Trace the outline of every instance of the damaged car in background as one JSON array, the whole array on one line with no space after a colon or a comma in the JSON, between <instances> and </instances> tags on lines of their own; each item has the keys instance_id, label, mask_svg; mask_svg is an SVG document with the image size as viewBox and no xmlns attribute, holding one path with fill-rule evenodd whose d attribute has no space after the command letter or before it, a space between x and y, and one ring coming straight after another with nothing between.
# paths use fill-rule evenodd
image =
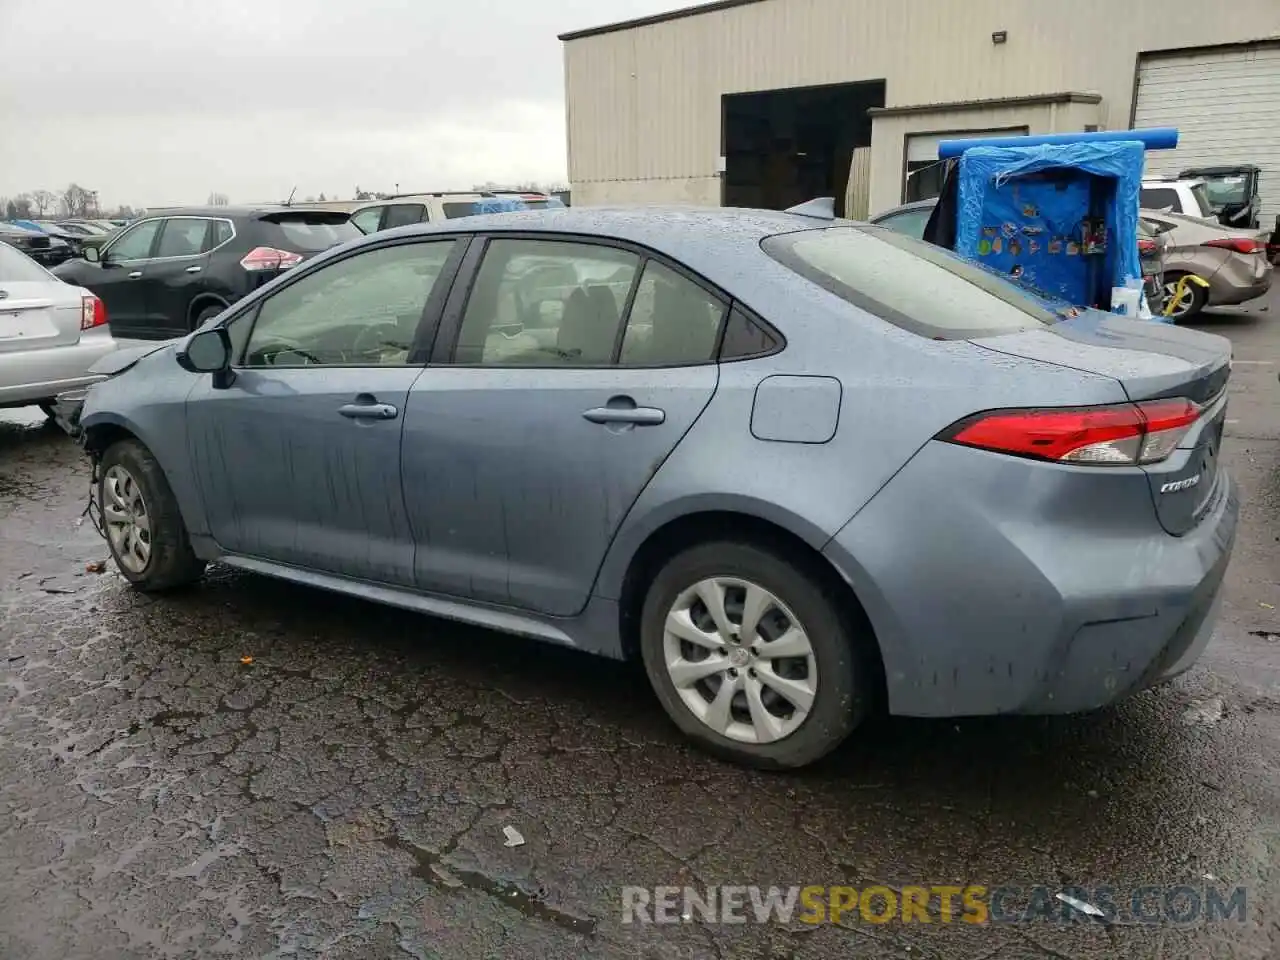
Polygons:
<instances>
[{"instance_id":1,"label":"damaged car in background","mask_svg":"<svg viewBox=\"0 0 1280 960\"><path fill-rule=\"evenodd\" d=\"M115 374L89 388L76 427L93 465L93 501L116 568L139 591L164 591L195 583L212 562L642 664L659 702L679 729L707 750L742 764L783 769L812 763L846 740L873 709L917 717L1075 712L1099 708L1186 671L1210 642L1240 506L1219 457L1232 355L1223 337L1086 310L1064 319L1017 285L888 228L762 210L581 209L476 216L371 235L301 263L188 335L143 355L115 357Z\"/></svg>"}]
</instances>

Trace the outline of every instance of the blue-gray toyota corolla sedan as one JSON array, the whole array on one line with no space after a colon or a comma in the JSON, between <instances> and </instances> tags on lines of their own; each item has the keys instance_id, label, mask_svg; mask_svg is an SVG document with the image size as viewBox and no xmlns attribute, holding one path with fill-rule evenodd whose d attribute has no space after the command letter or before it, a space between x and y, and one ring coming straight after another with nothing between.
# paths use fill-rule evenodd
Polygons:
<instances>
[{"instance_id":1,"label":"blue-gray toyota corolla sedan","mask_svg":"<svg viewBox=\"0 0 1280 960\"><path fill-rule=\"evenodd\" d=\"M1238 498L1218 459L1232 356L1226 339L1174 327L1067 308L938 249L882 228L784 213L736 210L572 209L478 217L384 232L343 245L281 275L183 339L110 358L78 411L78 429L93 460L104 531L121 574L143 591L194 582L211 561L644 664L660 703L684 732L719 755L762 767L798 767L827 754L877 705L906 716L1073 712L1097 708L1187 670L1208 643L1237 522Z\"/></svg>"}]
</instances>

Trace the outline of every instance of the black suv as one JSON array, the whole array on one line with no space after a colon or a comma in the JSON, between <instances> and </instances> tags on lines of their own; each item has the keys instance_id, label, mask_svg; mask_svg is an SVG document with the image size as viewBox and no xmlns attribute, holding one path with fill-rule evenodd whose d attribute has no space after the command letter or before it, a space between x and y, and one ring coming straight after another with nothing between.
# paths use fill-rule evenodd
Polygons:
<instances>
[{"instance_id":1,"label":"black suv","mask_svg":"<svg viewBox=\"0 0 1280 960\"><path fill-rule=\"evenodd\" d=\"M104 301L112 333L117 338L156 340L180 337L281 272L332 246L363 235L343 213L281 206L221 207L167 210L140 218L115 234L98 250L86 247L83 260L69 261L52 271L62 280L90 289Z\"/></svg>"}]
</instances>

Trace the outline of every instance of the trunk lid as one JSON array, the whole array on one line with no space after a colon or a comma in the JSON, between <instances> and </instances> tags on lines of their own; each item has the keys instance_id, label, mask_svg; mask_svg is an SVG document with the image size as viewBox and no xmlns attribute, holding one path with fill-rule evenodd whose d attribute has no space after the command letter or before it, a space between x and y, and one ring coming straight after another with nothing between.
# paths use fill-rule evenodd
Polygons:
<instances>
[{"instance_id":1,"label":"trunk lid","mask_svg":"<svg viewBox=\"0 0 1280 960\"><path fill-rule=\"evenodd\" d=\"M1218 475L1218 458L1227 407L1226 388L1231 369L1231 343L1225 338L1158 322L1134 320L1099 311L1083 311L1048 328L974 339L970 342L996 352L1108 376L1119 382L1131 401L1184 397L1203 407L1203 414L1166 461L1145 466L1158 518L1167 532L1179 536L1194 528L1222 493Z\"/></svg>"},{"instance_id":2,"label":"trunk lid","mask_svg":"<svg viewBox=\"0 0 1280 960\"><path fill-rule=\"evenodd\" d=\"M71 296L74 289L51 279L43 282L13 281L0 281L0 353L46 348L51 346L72 345L79 341L82 315L82 302L79 296Z\"/></svg>"}]
</instances>

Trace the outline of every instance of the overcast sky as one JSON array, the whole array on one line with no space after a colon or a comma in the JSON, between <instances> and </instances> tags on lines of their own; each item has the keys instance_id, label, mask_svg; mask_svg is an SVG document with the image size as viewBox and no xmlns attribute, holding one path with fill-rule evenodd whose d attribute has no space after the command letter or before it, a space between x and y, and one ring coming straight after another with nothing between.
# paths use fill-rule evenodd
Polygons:
<instances>
[{"instance_id":1,"label":"overcast sky","mask_svg":"<svg viewBox=\"0 0 1280 960\"><path fill-rule=\"evenodd\" d=\"M72 181L98 191L103 205L153 206L204 201L211 191L226 193L233 202L283 199L296 185L298 197L323 193L349 198L356 184L368 190L468 188L484 181L562 180L566 173L561 32L688 5L686 0L150 0L0 0L0 196L43 188L61 192Z\"/></svg>"}]
</instances>

